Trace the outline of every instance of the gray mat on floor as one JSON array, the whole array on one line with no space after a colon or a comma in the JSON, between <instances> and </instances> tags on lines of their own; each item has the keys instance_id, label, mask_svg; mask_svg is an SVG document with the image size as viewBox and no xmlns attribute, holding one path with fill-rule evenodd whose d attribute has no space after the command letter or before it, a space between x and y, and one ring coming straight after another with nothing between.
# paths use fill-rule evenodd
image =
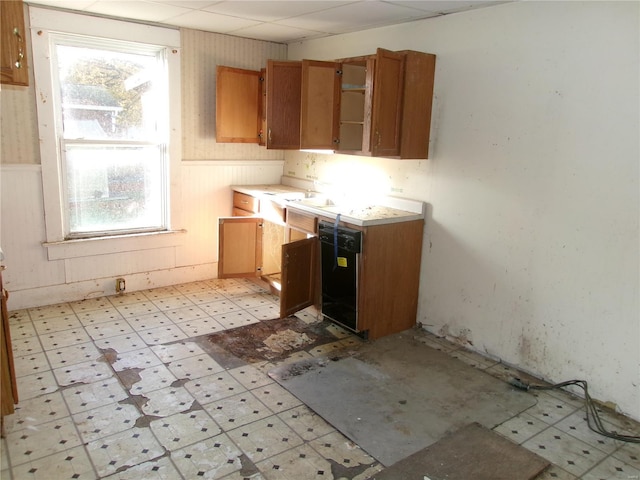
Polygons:
<instances>
[{"instance_id":1,"label":"gray mat on floor","mask_svg":"<svg viewBox=\"0 0 640 480\"><path fill-rule=\"evenodd\" d=\"M445 436L472 422L477 422L490 429L534 405L536 399L527 393L513 389L508 384L422 343L414 332L388 336L365 345L353 356L332 359L320 358L282 365L268 372L276 381L384 465L389 466L434 443Z\"/></svg>"},{"instance_id":2,"label":"gray mat on floor","mask_svg":"<svg viewBox=\"0 0 640 480\"><path fill-rule=\"evenodd\" d=\"M370 480L471 480L533 480L550 465L548 461L475 422L444 438L373 476Z\"/></svg>"}]
</instances>

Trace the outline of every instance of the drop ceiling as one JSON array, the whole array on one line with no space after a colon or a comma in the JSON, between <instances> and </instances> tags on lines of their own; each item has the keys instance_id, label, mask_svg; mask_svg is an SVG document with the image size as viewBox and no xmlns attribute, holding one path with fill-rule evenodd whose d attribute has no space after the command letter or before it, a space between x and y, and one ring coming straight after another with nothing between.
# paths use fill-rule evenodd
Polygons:
<instances>
[{"instance_id":1,"label":"drop ceiling","mask_svg":"<svg viewBox=\"0 0 640 480\"><path fill-rule=\"evenodd\" d=\"M505 1L467 0L413 0L403 1L369 0L347 1L237 1L187 0L25 0L29 4L59 8L106 16L207 31L281 43L289 43L406 22L495 5Z\"/></svg>"}]
</instances>

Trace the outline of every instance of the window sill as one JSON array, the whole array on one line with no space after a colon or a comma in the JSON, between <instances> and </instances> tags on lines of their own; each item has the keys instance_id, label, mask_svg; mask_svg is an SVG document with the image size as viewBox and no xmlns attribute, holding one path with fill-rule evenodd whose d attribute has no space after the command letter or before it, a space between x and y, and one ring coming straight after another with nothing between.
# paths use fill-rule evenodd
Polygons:
<instances>
[{"instance_id":1,"label":"window sill","mask_svg":"<svg viewBox=\"0 0 640 480\"><path fill-rule=\"evenodd\" d=\"M123 235L119 236L68 240L53 242L43 242L42 244L47 250L48 260L59 260L91 256L170 247L183 245L185 230L172 230L168 231Z\"/></svg>"}]
</instances>

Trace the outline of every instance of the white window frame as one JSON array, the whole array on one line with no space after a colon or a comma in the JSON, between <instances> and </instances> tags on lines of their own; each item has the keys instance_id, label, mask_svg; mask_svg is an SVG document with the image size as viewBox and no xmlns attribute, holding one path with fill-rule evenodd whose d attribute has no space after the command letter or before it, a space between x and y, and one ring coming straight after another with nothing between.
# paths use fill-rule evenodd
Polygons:
<instances>
[{"instance_id":1,"label":"white window frame","mask_svg":"<svg viewBox=\"0 0 640 480\"><path fill-rule=\"evenodd\" d=\"M166 234L181 232L180 205L181 121L180 50L180 30L41 8L29 7L34 69L34 75L40 145L46 237L45 245L48 249L49 259L56 259L131 250L131 237L137 238L136 249L167 247L167 238L153 238ZM168 227L167 231L144 234L126 234L118 236L102 236L85 239L65 240L65 216L63 212L66 208L62 187L62 160L58 141L62 137L55 104L56 94L50 57L52 46L51 33L82 35L162 46L166 48L169 89L169 137L167 141L168 170L167 189ZM141 236L147 239L143 247L139 240Z\"/></svg>"}]
</instances>

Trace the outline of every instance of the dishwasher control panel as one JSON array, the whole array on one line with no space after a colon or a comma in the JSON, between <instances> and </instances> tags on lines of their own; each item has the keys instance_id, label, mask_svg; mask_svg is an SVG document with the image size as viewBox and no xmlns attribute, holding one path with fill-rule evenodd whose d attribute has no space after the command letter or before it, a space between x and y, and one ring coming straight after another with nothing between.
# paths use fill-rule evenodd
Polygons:
<instances>
[{"instance_id":1,"label":"dishwasher control panel","mask_svg":"<svg viewBox=\"0 0 640 480\"><path fill-rule=\"evenodd\" d=\"M329 222L321 221L318 225L318 235L320 242L333 245L340 249L355 253L360 253L362 246L362 233L361 231L345 227Z\"/></svg>"}]
</instances>

